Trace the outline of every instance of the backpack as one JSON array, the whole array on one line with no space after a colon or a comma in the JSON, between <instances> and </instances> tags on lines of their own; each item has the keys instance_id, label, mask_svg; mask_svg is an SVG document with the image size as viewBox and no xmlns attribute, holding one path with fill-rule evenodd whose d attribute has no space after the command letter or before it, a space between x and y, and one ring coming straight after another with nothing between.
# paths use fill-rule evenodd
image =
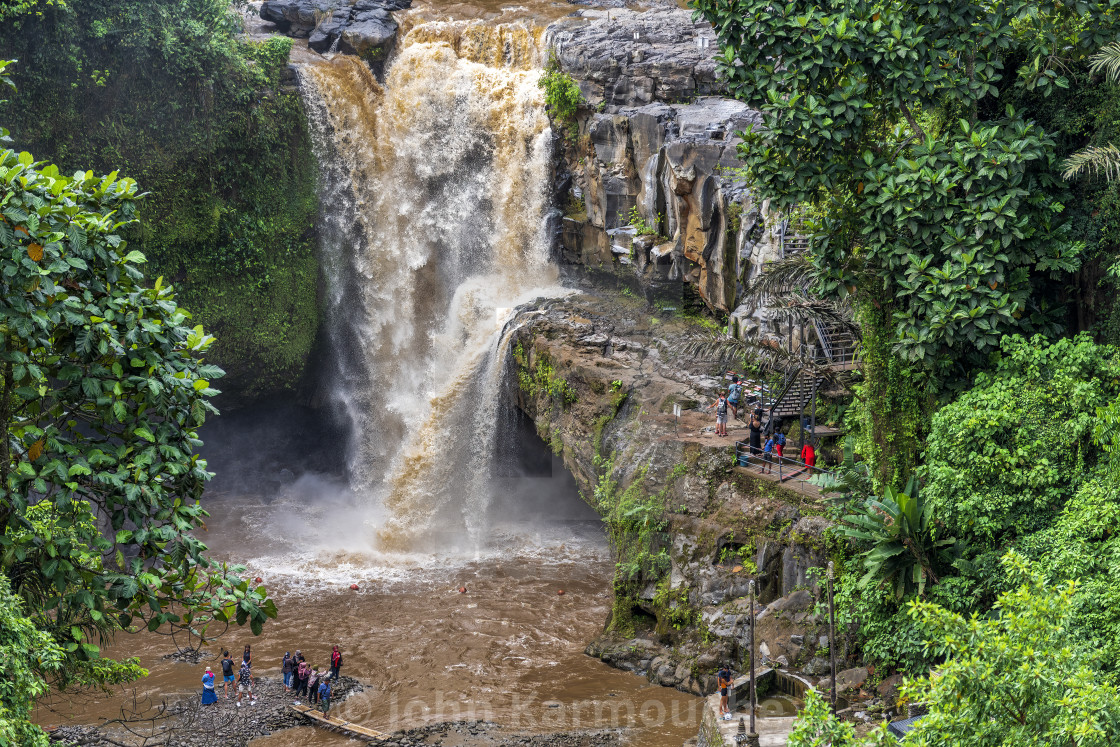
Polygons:
<instances>
[{"instance_id":1,"label":"backpack","mask_svg":"<svg viewBox=\"0 0 1120 747\"><path fill-rule=\"evenodd\" d=\"M742 383L732 383L729 387L729 401L733 403L739 402L742 394Z\"/></svg>"},{"instance_id":2,"label":"backpack","mask_svg":"<svg viewBox=\"0 0 1120 747\"><path fill-rule=\"evenodd\" d=\"M231 659L223 659L221 663L224 676L233 676L233 663Z\"/></svg>"},{"instance_id":3,"label":"backpack","mask_svg":"<svg viewBox=\"0 0 1120 747\"><path fill-rule=\"evenodd\" d=\"M308 679L308 687L314 688L318 684L319 678L319 673L313 671L310 675Z\"/></svg>"},{"instance_id":4,"label":"backpack","mask_svg":"<svg viewBox=\"0 0 1120 747\"><path fill-rule=\"evenodd\" d=\"M779 446L784 446L786 442L786 438L784 434L780 432L777 432L774 437L775 444Z\"/></svg>"}]
</instances>

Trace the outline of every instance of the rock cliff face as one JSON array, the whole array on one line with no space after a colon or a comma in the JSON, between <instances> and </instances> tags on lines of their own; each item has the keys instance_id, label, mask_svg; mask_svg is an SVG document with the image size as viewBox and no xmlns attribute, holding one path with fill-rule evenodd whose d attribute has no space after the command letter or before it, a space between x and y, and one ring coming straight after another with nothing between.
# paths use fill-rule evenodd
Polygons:
<instances>
[{"instance_id":1,"label":"rock cliff face","mask_svg":"<svg viewBox=\"0 0 1120 747\"><path fill-rule=\"evenodd\" d=\"M362 57L378 77L382 75L385 62L395 43L398 27L390 12L411 7L411 0L263 0L260 11L261 18L275 24L280 31L296 38L307 38L310 48L321 53L334 50Z\"/></svg>"},{"instance_id":2,"label":"rock cliff face","mask_svg":"<svg viewBox=\"0 0 1120 747\"><path fill-rule=\"evenodd\" d=\"M742 141L736 134L761 122L760 115L739 102L719 95L723 87L716 72L714 36L708 24L694 24L688 11L673 9L643 12L586 10L552 24L544 35L561 69L574 78L590 106L561 144L557 178L556 236L559 253L567 262L612 270L636 278L648 297L693 295L714 311L731 314L731 333L790 340L788 320L773 311L740 305L742 289L760 274L765 263L782 257L783 218L755 199L746 185L737 151Z\"/></svg>"},{"instance_id":3,"label":"rock cliff face","mask_svg":"<svg viewBox=\"0 0 1120 747\"><path fill-rule=\"evenodd\" d=\"M585 499L602 511L623 492L665 507L669 525L653 547L667 551L667 567L616 584L616 603L608 630L587 651L616 666L645 675L652 681L699 694L713 691L715 670L725 661L740 667L747 656L750 618L747 594L749 579L755 579L760 589L755 614L760 655L780 666L811 666L820 648L827 649L826 626L816 610L819 588L810 570L827 564L826 520L821 517L817 500L733 467L733 441L746 435L741 422L729 426L730 439L711 435L712 418L695 409L718 383L703 366L676 358L664 342L688 331L693 323L675 314L650 317L643 302L600 295L572 297L521 311L513 345L518 405L575 476ZM672 413L674 403L684 409L678 425Z\"/></svg>"}]
</instances>

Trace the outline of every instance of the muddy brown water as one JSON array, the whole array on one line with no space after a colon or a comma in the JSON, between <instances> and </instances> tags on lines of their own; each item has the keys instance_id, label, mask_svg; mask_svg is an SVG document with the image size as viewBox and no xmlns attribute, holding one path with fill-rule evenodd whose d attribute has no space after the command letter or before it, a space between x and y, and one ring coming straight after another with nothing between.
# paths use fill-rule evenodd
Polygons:
<instances>
[{"instance_id":1,"label":"muddy brown water","mask_svg":"<svg viewBox=\"0 0 1120 747\"><path fill-rule=\"evenodd\" d=\"M610 607L611 560L601 529L574 495L552 500L552 518L530 520L509 511L510 520L493 522L488 546L477 550L455 548L456 538L447 537L447 553L384 555L361 544L380 519L328 485L303 478L268 500L233 494L209 496L208 543L217 557L246 562L251 576L261 575L280 612L259 637L231 629L220 641L238 660L245 643L251 644L255 674L277 675L284 652L301 649L310 663L326 667L333 643L344 651L343 673L360 679L368 688L337 708L341 717L385 732L449 720L488 719L515 730L537 732L619 726L627 740L656 747L676 747L697 732L702 700L674 690L649 685L644 678L609 667L583 653L584 646L601 631ZM122 694L54 701L37 712L41 724L92 723L117 716L134 695L156 701L197 694L205 663L217 669L218 646L206 649L213 657L193 666L164 659L175 648L168 637L144 632L121 637L108 653L117 656L138 656L151 675ZM302 726L254 741L254 745L344 745L347 738Z\"/></svg>"}]
</instances>

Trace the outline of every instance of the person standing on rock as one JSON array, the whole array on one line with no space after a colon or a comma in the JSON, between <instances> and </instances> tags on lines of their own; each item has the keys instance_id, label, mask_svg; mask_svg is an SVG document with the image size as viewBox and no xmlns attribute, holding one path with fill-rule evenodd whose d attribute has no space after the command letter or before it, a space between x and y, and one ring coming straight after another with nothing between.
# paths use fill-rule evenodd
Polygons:
<instances>
[{"instance_id":1,"label":"person standing on rock","mask_svg":"<svg viewBox=\"0 0 1120 747\"><path fill-rule=\"evenodd\" d=\"M731 720L732 717L729 706L729 691L731 687L731 671L725 666L719 670L717 675L720 698L719 711L721 720Z\"/></svg>"},{"instance_id":2,"label":"person standing on rock","mask_svg":"<svg viewBox=\"0 0 1120 747\"><path fill-rule=\"evenodd\" d=\"M715 408L716 414L716 424L715 435L719 437L727 435L726 428L728 405L728 400L725 391L721 391L716 400L708 409Z\"/></svg>"},{"instance_id":3,"label":"person standing on rock","mask_svg":"<svg viewBox=\"0 0 1120 747\"><path fill-rule=\"evenodd\" d=\"M318 668L314 666L307 680L308 696L308 701L309 705L313 705L317 702L318 696L318 687L320 678L320 674Z\"/></svg>"},{"instance_id":4,"label":"person standing on rock","mask_svg":"<svg viewBox=\"0 0 1120 747\"><path fill-rule=\"evenodd\" d=\"M310 673L310 668L303 657L301 655L297 670L298 683L297 692L297 698L301 695L307 696L308 690L308 680Z\"/></svg>"},{"instance_id":5,"label":"person standing on rock","mask_svg":"<svg viewBox=\"0 0 1120 747\"><path fill-rule=\"evenodd\" d=\"M739 375L735 374L732 377L732 382L728 389L728 403L731 410L732 419L738 419L738 410L742 404L743 394L743 386L739 379Z\"/></svg>"},{"instance_id":6,"label":"person standing on rock","mask_svg":"<svg viewBox=\"0 0 1120 747\"><path fill-rule=\"evenodd\" d=\"M227 649L222 654L223 657L221 663L223 675L223 686L225 697L229 700L231 696L229 691L231 686L236 687L234 684L234 663Z\"/></svg>"},{"instance_id":7,"label":"person standing on rock","mask_svg":"<svg viewBox=\"0 0 1120 747\"><path fill-rule=\"evenodd\" d=\"M215 677L208 665L202 678L203 691L202 695L201 704L205 706L217 703L218 699L216 694L215 685Z\"/></svg>"},{"instance_id":8,"label":"person standing on rock","mask_svg":"<svg viewBox=\"0 0 1120 747\"><path fill-rule=\"evenodd\" d=\"M292 671L292 659L289 652L285 652L282 662L281 669L283 684L285 689L285 693L289 693L291 689Z\"/></svg>"},{"instance_id":9,"label":"person standing on rock","mask_svg":"<svg viewBox=\"0 0 1120 747\"><path fill-rule=\"evenodd\" d=\"M331 660L330 675L332 680L337 681L342 663L342 656L338 645L334 645L331 656Z\"/></svg>"},{"instance_id":10,"label":"person standing on rock","mask_svg":"<svg viewBox=\"0 0 1120 747\"><path fill-rule=\"evenodd\" d=\"M331 693L331 676L328 672L324 677L322 682L319 686L318 693L318 699L319 705L324 717L329 719L329 713Z\"/></svg>"},{"instance_id":11,"label":"person standing on rock","mask_svg":"<svg viewBox=\"0 0 1120 747\"><path fill-rule=\"evenodd\" d=\"M251 669L247 661L244 660L240 668L239 677L237 708L241 707L242 696L248 693L248 705L255 705L256 701L253 693Z\"/></svg>"},{"instance_id":12,"label":"person standing on rock","mask_svg":"<svg viewBox=\"0 0 1120 747\"><path fill-rule=\"evenodd\" d=\"M249 666L251 669L251 647L247 644L244 649L243 654L243 665Z\"/></svg>"}]
</instances>

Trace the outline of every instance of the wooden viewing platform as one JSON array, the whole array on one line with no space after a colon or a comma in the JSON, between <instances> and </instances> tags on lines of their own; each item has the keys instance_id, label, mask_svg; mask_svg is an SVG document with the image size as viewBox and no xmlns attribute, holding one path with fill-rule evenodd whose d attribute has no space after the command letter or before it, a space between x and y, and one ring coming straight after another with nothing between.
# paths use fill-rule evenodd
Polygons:
<instances>
[{"instance_id":1,"label":"wooden viewing platform","mask_svg":"<svg viewBox=\"0 0 1120 747\"><path fill-rule=\"evenodd\" d=\"M291 705L291 709L297 713L309 719L318 726L343 733L349 736L373 740L383 740L388 739L388 735L360 725L340 719L324 717L322 713L310 706L302 705Z\"/></svg>"}]
</instances>

